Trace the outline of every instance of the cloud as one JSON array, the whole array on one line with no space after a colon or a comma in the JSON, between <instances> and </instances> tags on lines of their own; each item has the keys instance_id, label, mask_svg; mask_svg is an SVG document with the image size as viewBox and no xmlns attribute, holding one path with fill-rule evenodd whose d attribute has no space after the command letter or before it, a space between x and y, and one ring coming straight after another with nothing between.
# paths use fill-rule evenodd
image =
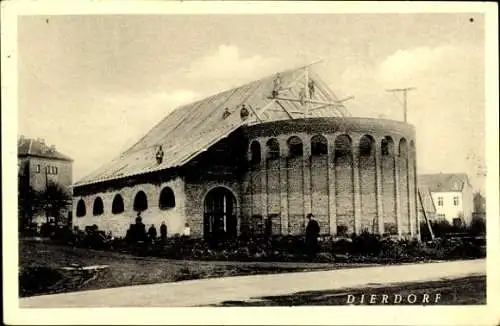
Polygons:
<instances>
[{"instance_id":1,"label":"cloud","mask_svg":"<svg viewBox=\"0 0 500 326\"><path fill-rule=\"evenodd\" d=\"M192 81L201 81L205 82L209 81L214 85L235 86L239 83L243 83L272 73L280 70L283 65L277 58L269 57L264 57L260 55L246 56L241 54L239 48L233 45L220 45L215 53L209 54L192 63L187 77Z\"/></svg>"},{"instance_id":2,"label":"cloud","mask_svg":"<svg viewBox=\"0 0 500 326\"><path fill-rule=\"evenodd\" d=\"M434 76L437 72L445 70L450 73L456 65L456 59L459 55L460 49L454 46L446 45L436 47L421 47L405 50L399 50L388 57L377 67L376 75L379 80L386 83L395 83L408 82L417 77L422 78L429 74Z\"/></svg>"},{"instance_id":3,"label":"cloud","mask_svg":"<svg viewBox=\"0 0 500 326\"><path fill-rule=\"evenodd\" d=\"M417 87L414 91L408 93L408 122L415 125L419 165L419 172L468 172L472 179L476 172L466 160L466 153L474 152L480 162L484 161L484 71L483 53L481 48L475 48L467 44L453 44L434 47L420 47L396 51L382 60L371 64L361 62L344 70L342 78L344 93L349 92L355 96L355 100L346 104L352 115L403 120L403 101L402 94L385 92L390 88Z\"/></svg>"}]
</instances>

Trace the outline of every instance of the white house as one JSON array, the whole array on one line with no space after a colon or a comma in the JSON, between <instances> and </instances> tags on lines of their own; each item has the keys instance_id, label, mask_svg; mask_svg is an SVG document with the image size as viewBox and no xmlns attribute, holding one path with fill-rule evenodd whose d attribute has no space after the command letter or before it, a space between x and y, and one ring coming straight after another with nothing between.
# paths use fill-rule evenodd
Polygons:
<instances>
[{"instance_id":1,"label":"white house","mask_svg":"<svg viewBox=\"0 0 500 326\"><path fill-rule=\"evenodd\" d=\"M436 219L445 219L452 223L457 223L459 218L466 223L470 223L472 218L473 206L473 190L466 173L461 173L449 174L439 173L437 174L429 174L419 175L418 179L419 187L426 188L429 190L436 210Z\"/></svg>"}]
</instances>

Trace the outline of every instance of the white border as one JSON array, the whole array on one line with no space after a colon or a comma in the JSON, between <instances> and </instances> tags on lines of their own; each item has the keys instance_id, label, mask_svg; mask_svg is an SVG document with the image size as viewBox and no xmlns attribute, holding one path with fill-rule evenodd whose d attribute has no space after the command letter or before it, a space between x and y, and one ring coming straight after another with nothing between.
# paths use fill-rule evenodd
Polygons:
<instances>
[{"instance_id":1,"label":"white border","mask_svg":"<svg viewBox=\"0 0 500 326\"><path fill-rule=\"evenodd\" d=\"M500 318L498 298L500 291L499 231L498 182L498 134L498 19L496 3L406 2L270 2L174 2L132 1L6 1L1 3L2 79L2 180L3 208L4 324L111 324L329 324L378 325L397 324L420 325L491 325L500 323ZM274 308L159 308L37 309L20 309L18 304L17 247L17 199L15 187L17 180L16 148L17 130L17 15L59 14L160 14L255 13L430 13L446 13L472 12L485 14L486 48L486 111L487 185L488 247L487 270L488 275L487 306L441 307L434 306L422 307L396 306L386 307L353 306Z\"/></svg>"}]
</instances>

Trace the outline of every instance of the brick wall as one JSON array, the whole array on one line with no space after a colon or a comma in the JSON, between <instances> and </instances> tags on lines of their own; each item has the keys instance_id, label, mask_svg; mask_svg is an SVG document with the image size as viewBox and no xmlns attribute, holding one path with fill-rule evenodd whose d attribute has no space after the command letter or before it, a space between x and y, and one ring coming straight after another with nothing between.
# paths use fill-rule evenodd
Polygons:
<instances>
[{"instance_id":1,"label":"brick wall","mask_svg":"<svg viewBox=\"0 0 500 326\"><path fill-rule=\"evenodd\" d=\"M335 233L336 226L346 226L348 232L360 232L362 228L378 231L378 211L382 214L384 224L397 226L394 156L380 156L380 208L377 207L377 182L374 156L358 157L358 152L354 151L358 168L354 170L351 154L333 160L336 136L347 133L352 137L353 147L359 142L359 138L368 132L360 133L336 129L329 125L321 125L329 149L327 155L310 157L310 142L315 126L312 122L308 125L297 124L303 131L282 130L283 134L267 124L252 127L251 132L244 133L244 139L228 138L225 146L219 146L218 151L209 150L197 157L183 169L180 183L173 193L183 192L183 210L179 210L176 224L169 225L169 231L181 232L185 220L190 224L192 236L203 236L204 214L204 198L210 189L220 186L230 189L237 201L238 231L261 228L265 218L272 218L273 234L303 234L305 227L306 215L311 211L319 222L322 233ZM413 194L407 185L409 171L411 184L415 170L404 171L404 161L398 164L399 180L399 202L402 225L409 229L409 216L403 212L409 211ZM109 218L107 224L102 222L103 227L112 227L119 231L126 228L136 215L130 213L131 195L143 188L149 198L159 196L160 186L142 184L124 192L129 197L128 208L120 221ZM304 157L289 158L287 140L292 136L300 137L304 146ZM250 167L248 149L241 145L255 140L260 143L262 161ZM274 136L280 144L280 158L266 160L266 142ZM394 122L387 133L398 140L397 130L400 124ZM371 134L376 140L376 150L380 151L380 139L387 134L378 134ZM404 124L400 131L412 137L413 129ZM90 203L95 195L86 197L87 215L92 212ZM110 207L112 198L112 194L104 196L105 207ZM144 215L146 220L155 213L146 211ZM89 223L101 219L90 216ZM375 120L369 120L369 128L373 127ZM280 127L292 127L291 121ZM357 224L355 222L355 201L356 209ZM355 197L354 189L360 189ZM125 225L121 230L117 225Z\"/></svg>"},{"instance_id":2,"label":"brick wall","mask_svg":"<svg viewBox=\"0 0 500 326\"><path fill-rule=\"evenodd\" d=\"M336 214L337 226L343 226L347 227L347 232L350 233L354 232L355 227L354 214L353 177L352 158L349 156L344 156L335 159L335 174L336 210Z\"/></svg>"},{"instance_id":3,"label":"brick wall","mask_svg":"<svg viewBox=\"0 0 500 326\"><path fill-rule=\"evenodd\" d=\"M395 194L394 171L394 157L390 156L382 156L381 160L382 174L382 188L383 200L382 200L384 219L384 225L389 224L397 225L397 219L395 205ZM389 232L385 226L384 228L386 233Z\"/></svg>"},{"instance_id":4,"label":"brick wall","mask_svg":"<svg viewBox=\"0 0 500 326\"><path fill-rule=\"evenodd\" d=\"M399 157L399 174L400 178L399 179L400 192L401 226L401 232L404 236L410 233L410 226L411 224L410 219L409 204L408 181L408 170L407 166L408 162L408 159L404 157Z\"/></svg>"},{"instance_id":5,"label":"brick wall","mask_svg":"<svg viewBox=\"0 0 500 326\"><path fill-rule=\"evenodd\" d=\"M360 157L359 162L361 204L361 230L366 230L370 232L377 231L378 227L376 195L376 181L375 158L372 154L372 156L364 156Z\"/></svg>"},{"instance_id":6,"label":"brick wall","mask_svg":"<svg viewBox=\"0 0 500 326\"><path fill-rule=\"evenodd\" d=\"M281 234L281 209L280 186L280 161L278 157L277 159L273 159L267 160L267 183L267 218L271 217L273 229L273 234Z\"/></svg>"},{"instance_id":7,"label":"brick wall","mask_svg":"<svg viewBox=\"0 0 500 326\"><path fill-rule=\"evenodd\" d=\"M287 181L288 189L287 187L288 199L288 212L289 234L300 234L304 232L305 228L304 203L303 188L303 157L287 158Z\"/></svg>"},{"instance_id":8,"label":"brick wall","mask_svg":"<svg viewBox=\"0 0 500 326\"><path fill-rule=\"evenodd\" d=\"M185 185L186 205L186 219L190 226L191 230L191 235L195 237L203 237L204 215L204 201L206 196L209 191L217 187L224 187L230 190L233 194L235 196L236 204L234 208L234 213L236 216L241 218L240 204L242 196L238 195L241 193L241 183L237 180L233 180L213 178L211 179L203 178L205 179L197 181L193 180L186 181ZM240 230L241 224L237 226Z\"/></svg>"},{"instance_id":9,"label":"brick wall","mask_svg":"<svg viewBox=\"0 0 500 326\"><path fill-rule=\"evenodd\" d=\"M328 163L328 158L326 154L321 156L313 156L311 159L311 190L312 212L320 227L320 234L329 234L329 222L328 199L328 173L327 169Z\"/></svg>"}]
</instances>

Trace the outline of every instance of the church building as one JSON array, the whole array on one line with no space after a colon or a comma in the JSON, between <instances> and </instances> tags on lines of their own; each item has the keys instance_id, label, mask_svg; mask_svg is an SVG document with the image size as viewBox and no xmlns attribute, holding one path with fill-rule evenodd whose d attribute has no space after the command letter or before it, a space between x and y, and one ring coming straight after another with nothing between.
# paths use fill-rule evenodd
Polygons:
<instances>
[{"instance_id":1,"label":"church building","mask_svg":"<svg viewBox=\"0 0 500 326\"><path fill-rule=\"evenodd\" d=\"M308 214L313 214L320 225L320 233L326 235L344 235L365 232L412 238L419 238L417 211L415 128L404 122L380 119L351 117L343 103L348 99L340 100L309 65L281 72L217 94L178 108L168 115L126 151L96 171L74 184L73 194L74 224L81 228L95 224L102 230L111 231L114 236L124 236L139 212L146 226L166 223L169 236L182 233L187 224L193 237L215 237L257 234L267 231L277 235L298 235L304 233Z\"/></svg>"}]
</instances>

